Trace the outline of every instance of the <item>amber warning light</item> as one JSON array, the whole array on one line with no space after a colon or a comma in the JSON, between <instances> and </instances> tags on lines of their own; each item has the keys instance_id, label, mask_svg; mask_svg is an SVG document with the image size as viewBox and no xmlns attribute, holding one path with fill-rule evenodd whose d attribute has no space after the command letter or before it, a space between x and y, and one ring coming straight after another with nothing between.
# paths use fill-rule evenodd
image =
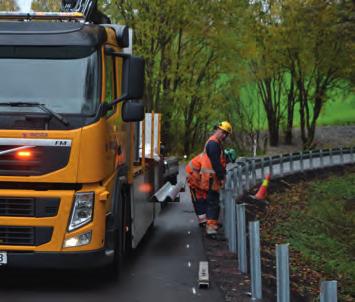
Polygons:
<instances>
[{"instance_id":1,"label":"amber warning light","mask_svg":"<svg viewBox=\"0 0 355 302\"><path fill-rule=\"evenodd\" d=\"M27 159L31 157L32 157L32 152L30 151L18 151L16 154L17 157L21 159Z\"/></svg>"}]
</instances>

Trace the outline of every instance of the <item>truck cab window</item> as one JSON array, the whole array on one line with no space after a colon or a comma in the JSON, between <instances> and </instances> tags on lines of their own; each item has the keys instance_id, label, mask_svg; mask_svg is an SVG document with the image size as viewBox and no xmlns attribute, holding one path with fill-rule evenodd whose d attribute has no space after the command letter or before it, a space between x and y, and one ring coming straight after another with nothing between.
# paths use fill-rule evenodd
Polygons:
<instances>
[{"instance_id":1,"label":"truck cab window","mask_svg":"<svg viewBox=\"0 0 355 302\"><path fill-rule=\"evenodd\" d=\"M89 56L81 58L34 58L0 57L0 102L37 102L43 104L50 109L60 114L72 114L88 116L94 115L97 110L99 104L98 69L98 57L96 51ZM9 112L17 114L21 112L41 112L41 110L35 107L3 107L0 112ZM19 48L17 52L24 51L23 48ZM35 51L41 48L34 48Z\"/></svg>"},{"instance_id":2,"label":"truck cab window","mask_svg":"<svg viewBox=\"0 0 355 302\"><path fill-rule=\"evenodd\" d=\"M105 74L106 78L105 89L105 97L104 101L107 103L111 103L117 96L115 84L116 83L115 76L115 69L114 58L111 56L105 56ZM115 109L111 110L107 113L108 116L112 115L115 111Z\"/></svg>"}]
</instances>

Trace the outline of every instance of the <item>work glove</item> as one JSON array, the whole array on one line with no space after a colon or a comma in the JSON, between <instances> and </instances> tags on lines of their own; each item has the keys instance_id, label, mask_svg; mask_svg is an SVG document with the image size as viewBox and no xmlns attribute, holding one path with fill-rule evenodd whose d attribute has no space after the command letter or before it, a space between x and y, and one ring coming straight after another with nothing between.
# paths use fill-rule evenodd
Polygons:
<instances>
[{"instance_id":1,"label":"work glove","mask_svg":"<svg viewBox=\"0 0 355 302\"><path fill-rule=\"evenodd\" d=\"M229 149L225 149L224 152L226 159L228 163L234 163L236 161L237 157L237 155L235 149L231 148L227 148Z\"/></svg>"}]
</instances>

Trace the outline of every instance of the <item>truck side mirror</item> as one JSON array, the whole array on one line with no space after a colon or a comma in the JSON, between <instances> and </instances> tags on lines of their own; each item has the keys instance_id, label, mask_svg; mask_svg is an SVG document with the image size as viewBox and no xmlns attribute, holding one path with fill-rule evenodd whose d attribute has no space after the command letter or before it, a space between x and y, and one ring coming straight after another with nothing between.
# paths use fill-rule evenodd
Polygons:
<instances>
[{"instance_id":1,"label":"truck side mirror","mask_svg":"<svg viewBox=\"0 0 355 302\"><path fill-rule=\"evenodd\" d=\"M122 105L122 110L121 112L122 116L122 120L125 122L133 122L142 121L144 118L144 107L143 103L135 101L127 100L129 101L125 101Z\"/></svg>"},{"instance_id":2,"label":"truck side mirror","mask_svg":"<svg viewBox=\"0 0 355 302\"><path fill-rule=\"evenodd\" d=\"M122 95L108 104L102 102L101 109L101 115L104 115L121 101L126 101L127 105L123 105L122 109L125 108L125 111L122 111L122 117L124 121L138 121L144 119L144 108L143 104L137 103L132 103L131 100L138 100L142 98L144 94L144 68L145 66L144 59L139 57L135 57L127 54L114 52L111 48L105 49L105 53L109 55L118 56L123 58L123 68L122 89Z\"/></svg>"},{"instance_id":3,"label":"truck side mirror","mask_svg":"<svg viewBox=\"0 0 355 302\"><path fill-rule=\"evenodd\" d=\"M124 60L123 67L122 92L122 96L124 96L124 99L130 100L134 100L141 99L144 93L144 66L145 66L143 58L133 56L129 56Z\"/></svg>"}]
</instances>

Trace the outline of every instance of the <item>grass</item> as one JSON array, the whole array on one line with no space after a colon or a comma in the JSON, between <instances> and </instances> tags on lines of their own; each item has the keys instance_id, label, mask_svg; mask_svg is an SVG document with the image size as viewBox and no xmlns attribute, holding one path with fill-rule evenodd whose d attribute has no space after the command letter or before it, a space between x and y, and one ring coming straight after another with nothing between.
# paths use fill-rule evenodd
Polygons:
<instances>
[{"instance_id":1,"label":"grass","mask_svg":"<svg viewBox=\"0 0 355 302\"><path fill-rule=\"evenodd\" d=\"M305 207L291 209L289 217L286 221L280 223L274 231L279 235L288 239L291 247L299 252L304 260L313 268L324 273L328 276L339 281L341 285L341 293L343 301L347 301L355 296L355 267L354 262L355 248L355 175L354 171L344 176L335 176L328 179L311 182L304 193Z\"/></svg>"},{"instance_id":2,"label":"grass","mask_svg":"<svg viewBox=\"0 0 355 302\"><path fill-rule=\"evenodd\" d=\"M331 91L328 101L325 104L318 120L318 125L346 125L355 124L355 93L351 92L345 93L339 89ZM255 112L254 119L255 126L260 125L262 129L267 129L266 116L264 110L258 97L257 90L255 85L250 85L243 88L241 92L241 99L245 106L251 106ZM295 109L294 122L294 127L298 128L300 124L299 119L299 107L296 103Z\"/></svg>"},{"instance_id":3,"label":"grass","mask_svg":"<svg viewBox=\"0 0 355 302\"><path fill-rule=\"evenodd\" d=\"M323 111L319 119L319 125L342 125L355 124L355 95L352 94L342 99L339 97L332 101L328 102L325 106Z\"/></svg>"}]
</instances>

